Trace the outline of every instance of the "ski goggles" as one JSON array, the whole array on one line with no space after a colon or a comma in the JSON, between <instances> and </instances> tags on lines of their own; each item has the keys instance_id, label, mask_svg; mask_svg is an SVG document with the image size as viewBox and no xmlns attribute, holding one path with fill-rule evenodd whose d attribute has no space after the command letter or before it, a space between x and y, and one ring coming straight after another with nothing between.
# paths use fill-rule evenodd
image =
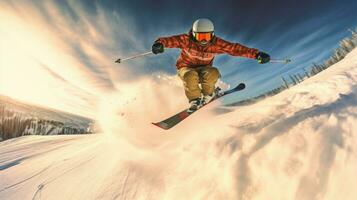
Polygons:
<instances>
[{"instance_id":1,"label":"ski goggles","mask_svg":"<svg viewBox=\"0 0 357 200\"><path fill-rule=\"evenodd\" d=\"M212 40L214 34L212 33L214 32L194 32L193 34L195 39L200 42L204 41L208 41L207 42Z\"/></svg>"}]
</instances>

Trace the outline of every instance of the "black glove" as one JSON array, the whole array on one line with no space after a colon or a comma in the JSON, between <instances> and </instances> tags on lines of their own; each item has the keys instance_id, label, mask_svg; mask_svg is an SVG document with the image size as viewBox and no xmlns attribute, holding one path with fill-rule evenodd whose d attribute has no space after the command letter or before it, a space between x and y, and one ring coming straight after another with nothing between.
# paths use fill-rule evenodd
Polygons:
<instances>
[{"instance_id":1,"label":"black glove","mask_svg":"<svg viewBox=\"0 0 357 200\"><path fill-rule=\"evenodd\" d=\"M262 64L266 63L270 61L270 55L269 55L266 53L262 52L258 52L257 56L256 54L256 58L258 62L258 63Z\"/></svg>"},{"instance_id":2,"label":"black glove","mask_svg":"<svg viewBox=\"0 0 357 200\"><path fill-rule=\"evenodd\" d=\"M155 54L163 53L164 52L164 48L163 44L159 42L155 42L152 46L152 52Z\"/></svg>"}]
</instances>

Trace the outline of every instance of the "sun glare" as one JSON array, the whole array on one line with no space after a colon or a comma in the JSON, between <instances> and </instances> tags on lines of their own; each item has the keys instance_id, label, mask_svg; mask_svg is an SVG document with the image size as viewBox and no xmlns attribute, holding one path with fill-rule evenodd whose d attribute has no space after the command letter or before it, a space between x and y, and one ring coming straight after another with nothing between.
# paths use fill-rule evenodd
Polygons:
<instances>
[{"instance_id":1,"label":"sun glare","mask_svg":"<svg viewBox=\"0 0 357 200\"><path fill-rule=\"evenodd\" d=\"M60 40L56 39L56 35L50 34L43 22L35 17L29 20L20 15L13 10L4 8L0 14L0 94L8 96L24 101L38 104L66 111L79 113L85 115L89 114L88 110L82 110L80 105L77 107L69 106L70 97L74 94L80 95L71 99L74 101L79 100L81 93L92 93L91 87L85 82L92 77L88 78L83 70L84 66L69 54L65 44L62 44Z\"/></svg>"}]
</instances>

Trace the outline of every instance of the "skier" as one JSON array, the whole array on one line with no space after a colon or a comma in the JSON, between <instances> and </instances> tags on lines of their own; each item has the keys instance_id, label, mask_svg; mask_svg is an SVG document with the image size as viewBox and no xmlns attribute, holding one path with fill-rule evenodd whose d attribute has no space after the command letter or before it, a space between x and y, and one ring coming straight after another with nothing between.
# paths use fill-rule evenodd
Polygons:
<instances>
[{"instance_id":1,"label":"skier","mask_svg":"<svg viewBox=\"0 0 357 200\"><path fill-rule=\"evenodd\" d=\"M203 18L195 21L191 29L188 34L182 34L169 37L161 37L156 40L152 46L152 52L155 54L163 53L165 48L181 48L181 53L176 64L178 76L182 79L184 86L185 93L190 103L189 112L193 112L203 105L211 101L215 96L215 85L220 75L220 74L217 68L212 66L215 55L220 54L229 54L233 56L240 56L250 58L257 59L259 64L270 62L270 56L266 53L260 51L256 49L246 47L238 43L232 43L215 36L213 23L208 19Z\"/></svg>"}]
</instances>

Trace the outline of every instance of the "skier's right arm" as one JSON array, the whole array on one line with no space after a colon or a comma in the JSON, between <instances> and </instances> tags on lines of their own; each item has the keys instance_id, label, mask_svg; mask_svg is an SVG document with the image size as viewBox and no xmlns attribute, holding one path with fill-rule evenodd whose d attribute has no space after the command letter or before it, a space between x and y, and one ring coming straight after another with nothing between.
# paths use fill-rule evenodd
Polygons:
<instances>
[{"instance_id":1,"label":"skier's right arm","mask_svg":"<svg viewBox=\"0 0 357 200\"><path fill-rule=\"evenodd\" d=\"M168 37L161 37L156 40L152 47L152 50L154 54L161 53L164 51L164 48L181 48L181 49L188 45L188 38L187 34L183 34L179 35L176 35Z\"/></svg>"}]
</instances>

